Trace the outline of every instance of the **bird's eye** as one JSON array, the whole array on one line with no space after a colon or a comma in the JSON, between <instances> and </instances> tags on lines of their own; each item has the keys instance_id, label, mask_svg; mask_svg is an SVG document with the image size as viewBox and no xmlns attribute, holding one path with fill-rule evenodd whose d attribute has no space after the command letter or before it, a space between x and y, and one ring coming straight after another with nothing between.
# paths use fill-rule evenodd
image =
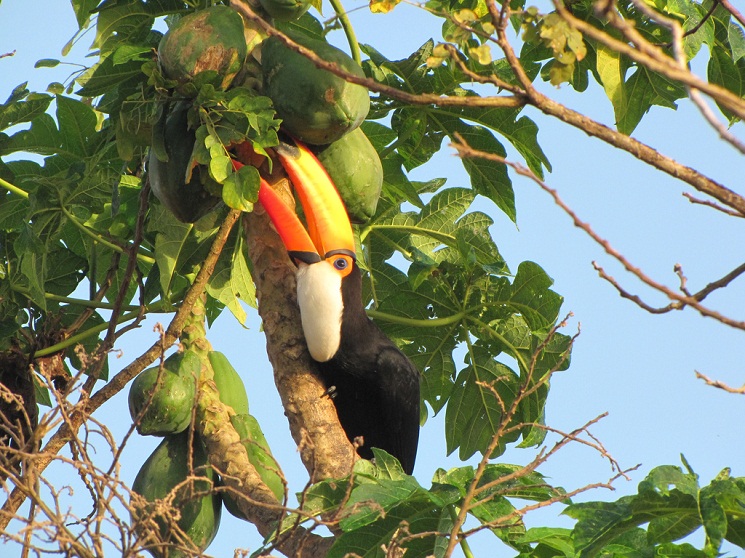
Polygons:
<instances>
[{"instance_id":1,"label":"bird's eye","mask_svg":"<svg viewBox=\"0 0 745 558\"><path fill-rule=\"evenodd\" d=\"M344 270L347 268L348 264L347 260L344 258L338 258L334 260L333 264L336 269L342 271L340 270Z\"/></svg>"}]
</instances>

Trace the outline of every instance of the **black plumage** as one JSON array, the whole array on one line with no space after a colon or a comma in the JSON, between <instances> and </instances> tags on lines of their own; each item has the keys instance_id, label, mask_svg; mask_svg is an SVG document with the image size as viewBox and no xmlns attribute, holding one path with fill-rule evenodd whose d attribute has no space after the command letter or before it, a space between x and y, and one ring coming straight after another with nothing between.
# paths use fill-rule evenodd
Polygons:
<instances>
[{"instance_id":1,"label":"black plumage","mask_svg":"<svg viewBox=\"0 0 745 558\"><path fill-rule=\"evenodd\" d=\"M420 375L414 365L382 331L367 317L362 303L360 270L355 263L352 272L342 280L342 296L344 307L341 329L341 341L339 349L329 361L317 364L322 378L333 397L339 420L351 442L361 435L365 444L357 449L361 458L373 458L371 448L376 447L384 450L398 459L407 475L412 473L416 456L419 432L420 404Z\"/></svg>"}]
</instances>

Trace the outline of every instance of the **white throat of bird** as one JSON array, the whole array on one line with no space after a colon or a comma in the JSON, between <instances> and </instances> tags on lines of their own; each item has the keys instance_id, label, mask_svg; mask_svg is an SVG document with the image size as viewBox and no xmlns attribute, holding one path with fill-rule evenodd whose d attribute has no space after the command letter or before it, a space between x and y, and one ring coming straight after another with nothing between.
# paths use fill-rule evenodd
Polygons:
<instances>
[{"instance_id":1,"label":"white throat of bird","mask_svg":"<svg viewBox=\"0 0 745 558\"><path fill-rule=\"evenodd\" d=\"M297 280L297 297L300 310L303 330L307 345L312 358L318 362L325 362L331 359L338 350L340 343L343 306L341 287L342 278L332 265L325 261L312 264L299 263L296 274Z\"/></svg>"}]
</instances>

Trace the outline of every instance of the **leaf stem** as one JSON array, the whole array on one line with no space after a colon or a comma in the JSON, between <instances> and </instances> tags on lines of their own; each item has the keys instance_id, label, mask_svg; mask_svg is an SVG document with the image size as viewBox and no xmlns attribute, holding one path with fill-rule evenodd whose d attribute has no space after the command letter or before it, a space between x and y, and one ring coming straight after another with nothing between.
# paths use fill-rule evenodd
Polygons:
<instances>
[{"instance_id":1,"label":"leaf stem","mask_svg":"<svg viewBox=\"0 0 745 558\"><path fill-rule=\"evenodd\" d=\"M474 554L470 548L470 546L465 537L459 539L459 543L464 554L465 558L474 558ZM455 506L449 506L449 510L451 518L455 524L457 520L457 512Z\"/></svg>"},{"instance_id":2,"label":"leaf stem","mask_svg":"<svg viewBox=\"0 0 745 558\"><path fill-rule=\"evenodd\" d=\"M109 327L109 322L106 321L70 337L60 342L35 352L34 357L41 357L56 353L78 343L91 336L99 333L105 330ZM138 310L121 315L116 323L122 323L137 318L140 313L139 308Z\"/></svg>"},{"instance_id":3,"label":"leaf stem","mask_svg":"<svg viewBox=\"0 0 745 558\"><path fill-rule=\"evenodd\" d=\"M0 185L9 191L18 195L26 199L30 198L29 197L29 193L25 191L18 187L1 178L0 179Z\"/></svg>"},{"instance_id":4,"label":"leaf stem","mask_svg":"<svg viewBox=\"0 0 745 558\"><path fill-rule=\"evenodd\" d=\"M84 299L63 296L45 292L44 297L48 300L73 305L105 310L111 310L115 309L115 303L107 303ZM160 312L166 312L171 311L169 306L162 304L157 304L150 307L146 307L146 311L151 312L155 311ZM16 292L31 299L31 292L21 287L11 285L11 289ZM133 305L124 305L121 309L127 311L133 311L138 310L141 306Z\"/></svg>"},{"instance_id":5,"label":"leaf stem","mask_svg":"<svg viewBox=\"0 0 745 558\"><path fill-rule=\"evenodd\" d=\"M97 242L117 252L124 254L125 252L125 248L107 240L83 224L68 210L63 206L60 207L63 213L72 223L76 227L82 232ZM151 265L156 263L154 258L138 251L136 255L137 259L143 262L151 264Z\"/></svg>"},{"instance_id":6,"label":"leaf stem","mask_svg":"<svg viewBox=\"0 0 745 558\"><path fill-rule=\"evenodd\" d=\"M389 229L392 230L397 230L434 238L439 241L450 245L455 243L455 236L430 229L424 229L416 225L381 224L376 224L374 223L364 228L360 233L360 240L363 241L374 229L383 230Z\"/></svg>"},{"instance_id":7,"label":"leaf stem","mask_svg":"<svg viewBox=\"0 0 745 558\"><path fill-rule=\"evenodd\" d=\"M368 317L402 325L418 327L439 327L456 323L464 319L467 314L465 311L446 317L440 318L424 319L408 318L387 313L376 310L367 310Z\"/></svg>"},{"instance_id":8,"label":"leaf stem","mask_svg":"<svg viewBox=\"0 0 745 558\"><path fill-rule=\"evenodd\" d=\"M339 20L346 35L351 51L352 57L357 64L361 66L361 61L360 48L351 22L340 0L330 0L331 5L335 12Z\"/></svg>"}]
</instances>

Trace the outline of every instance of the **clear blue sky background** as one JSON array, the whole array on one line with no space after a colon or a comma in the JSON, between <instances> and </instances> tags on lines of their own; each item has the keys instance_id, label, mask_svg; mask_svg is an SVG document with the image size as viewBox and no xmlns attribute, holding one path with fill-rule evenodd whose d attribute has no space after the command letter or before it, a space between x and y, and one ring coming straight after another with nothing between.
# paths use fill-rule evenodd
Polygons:
<instances>
[{"instance_id":1,"label":"clear blue sky background","mask_svg":"<svg viewBox=\"0 0 745 558\"><path fill-rule=\"evenodd\" d=\"M745 476L745 445L742 440L743 398L708 387L694 377L694 369L737 386L743 382L743 335L689 311L659 316L647 315L598 278L590 263L595 259L630 290L661 306L668 303L626 274L530 181L513 175L518 215L516 227L488 201L480 200L473 207L493 215L495 240L513 270L523 259L538 262L555 281L555 290L565 297L564 312L574 312L567 333L582 325L569 370L554 376L547 411L547 424L568 432L604 412L610 414L591 430L623 467L641 465L628 482L618 480L615 493L595 491L585 498L612 499L636 491L636 485L654 465L678 464L682 452L705 484L727 465L735 476ZM674 263L681 263L693 291L723 275L744 261L745 239L741 221L688 202L681 194L690 188L616 150L534 110L524 111L540 125L539 141L555 169L546 180L584 220L650 276L675 288ZM77 28L69 4L55 0L6 0L0 4L0 53L15 51L15 56L0 59L0 99L4 100L15 85L28 80L32 89L44 90L49 82L66 80L70 67L32 70L36 59L56 57ZM273 382L258 322L253 314L247 331L227 314L208 332L215 349L225 352L246 381L252 408L295 491L302 489L306 476L291 440ZM683 101L677 111L653 108L633 136L742 193L743 159L717 138L690 103ZM389 16L371 15L362 2L346 4L348 8L361 7L351 15L361 42L371 43L390 59L405 57L430 38L440 38L440 21L415 8L401 4ZM572 489L613 476L605 460L585 447L565 448L541 470L553 484ZM455 456L446 457L442 417L431 418L423 429L415 475L426 487L436 467L458 466ZM540 86L548 95L611 126L614 114L600 87L593 83L591 93L577 94L568 87ZM224 513L222 530L208 552L216 556L231 556L235 546L255 549L260 540L251 527ZM446 147L435 161L414 173L417 180L446 176L450 185L466 185L468 179L452 149ZM123 480L130 482L158 439L133 437L124 452ZM120 439L131 423L123 393L96 414ZM745 317L742 278L724 292L711 296L710 305L738 319ZM124 355L109 362L115 372L153 342L155 335L147 325L119 346ZM512 556L488 534L473 542L478 556ZM529 525L564 524L558 507L525 519ZM499 461L525 464L535 451L510 449ZM81 61L92 39L92 33L79 41L71 59ZM60 484L71 482L69 468L51 478ZM77 486L75 505L80 507L86 492ZM77 512L84 516L91 510L83 503ZM740 124L733 131L743 136Z\"/></svg>"}]
</instances>

